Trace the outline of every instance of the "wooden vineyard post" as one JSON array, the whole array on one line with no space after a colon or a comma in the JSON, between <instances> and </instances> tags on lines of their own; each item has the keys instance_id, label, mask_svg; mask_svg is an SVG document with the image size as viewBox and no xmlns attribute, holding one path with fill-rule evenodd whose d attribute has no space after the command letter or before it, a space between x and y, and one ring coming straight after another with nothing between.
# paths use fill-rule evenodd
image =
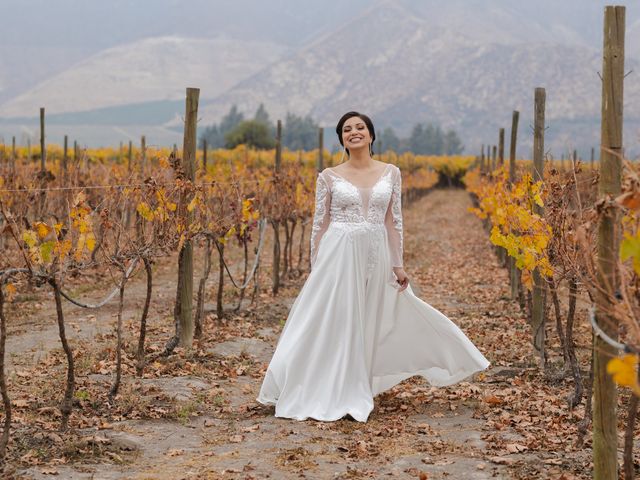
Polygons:
<instances>
[{"instance_id":1,"label":"wooden vineyard post","mask_svg":"<svg viewBox=\"0 0 640 480\"><path fill-rule=\"evenodd\" d=\"M202 161L203 175L206 175L207 169L207 140L203 138L203 156Z\"/></svg>"},{"instance_id":2,"label":"wooden vineyard post","mask_svg":"<svg viewBox=\"0 0 640 480\"><path fill-rule=\"evenodd\" d=\"M516 180L516 154L517 134L519 119L519 111L513 111L512 118L512 123L510 141L509 172L509 184L511 187ZM508 261L511 289L511 298L514 299L518 298L519 292L520 275L514 258L509 256Z\"/></svg>"},{"instance_id":3,"label":"wooden vineyard post","mask_svg":"<svg viewBox=\"0 0 640 480\"><path fill-rule=\"evenodd\" d=\"M183 347L190 347L193 341L194 325L192 312L193 296L193 245L191 239L186 239L179 254L178 284L179 318L179 344ZM195 178L195 166L197 122L197 117L199 94L199 88L186 88L185 121L182 164L187 181L194 182ZM183 191L180 202L181 214L185 220L185 231L189 231L189 225L192 220L193 214L187 211L187 193Z\"/></svg>"},{"instance_id":4,"label":"wooden vineyard post","mask_svg":"<svg viewBox=\"0 0 640 480\"><path fill-rule=\"evenodd\" d=\"M484 171L488 174L492 173L491 172L491 149L490 145L487 145L486 165L486 170Z\"/></svg>"},{"instance_id":5,"label":"wooden vineyard post","mask_svg":"<svg viewBox=\"0 0 640 480\"><path fill-rule=\"evenodd\" d=\"M493 174L497 166L497 147L498 146L494 145L492 147L492 153L491 170L491 174Z\"/></svg>"},{"instance_id":6,"label":"wooden vineyard post","mask_svg":"<svg viewBox=\"0 0 640 480\"><path fill-rule=\"evenodd\" d=\"M623 99L625 6L605 6L603 58L601 136L599 195L600 199L617 197L621 191L621 158L623 151ZM606 369L608 361L616 355L616 350L594 334L593 353L593 450L594 478L600 480L613 480L618 478L617 451L617 423L616 416L617 394L616 387ZM596 320L602 330L615 341L618 337L618 323L612 312L616 302L615 293L620 283L619 273L616 267L619 244L620 220L616 209L606 206L598 226L597 254L599 267L597 274L599 287L596 294Z\"/></svg>"},{"instance_id":7,"label":"wooden vineyard post","mask_svg":"<svg viewBox=\"0 0 640 480\"><path fill-rule=\"evenodd\" d=\"M143 179L144 179L146 171L146 139L144 135L142 135L141 138L141 175Z\"/></svg>"},{"instance_id":8,"label":"wooden vineyard post","mask_svg":"<svg viewBox=\"0 0 640 480\"><path fill-rule=\"evenodd\" d=\"M40 107L40 145L41 149L40 164L40 171L45 173L46 167L46 156L45 133L45 111L44 107Z\"/></svg>"},{"instance_id":9,"label":"wooden vineyard post","mask_svg":"<svg viewBox=\"0 0 640 480\"><path fill-rule=\"evenodd\" d=\"M273 267L272 272L272 294L276 295L279 289L280 283L280 262L281 252L279 234L279 219L274 219L271 221L274 231ZM282 123L279 119L277 123L275 156L274 183L275 190L277 193L281 168L282 154L281 146L282 134Z\"/></svg>"},{"instance_id":10,"label":"wooden vineyard post","mask_svg":"<svg viewBox=\"0 0 640 480\"><path fill-rule=\"evenodd\" d=\"M67 180L68 158L68 136L64 134L63 149L62 167L63 177L63 184L65 185L67 184Z\"/></svg>"},{"instance_id":11,"label":"wooden vineyard post","mask_svg":"<svg viewBox=\"0 0 640 480\"><path fill-rule=\"evenodd\" d=\"M484 144L481 145L480 164L480 171L481 175L484 174L485 168L485 163L484 148Z\"/></svg>"},{"instance_id":12,"label":"wooden vineyard post","mask_svg":"<svg viewBox=\"0 0 640 480\"><path fill-rule=\"evenodd\" d=\"M318 152L317 167L317 171L320 172L323 170L323 132L324 130L321 126L318 131L318 148L319 148Z\"/></svg>"},{"instance_id":13,"label":"wooden vineyard post","mask_svg":"<svg viewBox=\"0 0 640 480\"><path fill-rule=\"evenodd\" d=\"M12 144L11 165L11 175L12 181L15 177L15 167L17 155L16 152L16 141L15 136L12 136Z\"/></svg>"},{"instance_id":14,"label":"wooden vineyard post","mask_svg":"<svg viewBox=\"0 0 640 480\"><path fill-rule=\"evenodd\" d=\"M133 149L131 140L130 139L128 143L127 162L127 170L129 176L131 174L132 164Z\"/></svg>"},{"instance_id":15,"label":"wooden vineyard post","mask_svg":"<svg viewBox=\"0 0 640 480\"><path fill-rule=\"evenodd\" d=\"M47 183L46 168L46 153L45 130L45 111L44 107L40 107L40 146L41 150L40 157L40 180L39 185L41 189L38 196L38 207L37 209L38 217L42 216L44 211L46 196L45 188Z\"/></svg>"},{"instance_id":16,"label":"wooden vineyard post","mask_svg":"<svg viewBox=\"0 0 640 480\"><path fill-rule=\"evenodd\" d=\"M545 307L544 302L545 290L544 281L537 267L533 272L533 284L531 322L533 341L533 345L536 351L540 356L541 367L545 365ZM535 88L534 113L533 171L533 181L536 182L543 180L544 163L544 141L545 119L545 110L546 92L544 88ZM543 208L534 204L534 213L542 217L544 213Z\"/></svg>"},{"instance_id":17,"label":"wooden vineyard post","mask_svg":"<svg viewBox=\"0 0 640 480\"><path fill-rule=\"evenodd\" d=\"M505 132L504 128L500 128L499 131L498 152L497 163L497 168L502 168L504 164L504 142ZM505 267L507 260L507 250L503 247L499 246L496 247L497 255L501 265Z\"/></svg>"},{"instance_id":18,"label":"wooden vineyard post","mask_svg":"<svg viewBox=\"0 0 640 480\"><path fill-rule=\"evenodd\" d=\"M502 167L504 163L504 145L505 129L500 127L499 132L499 136L498 157L498 164L501 168Z\"/></svg>"},{"instance_id":19,"label":"wooden vineyard post","mask_svg":"<svg viewBox=\"0 0 640 480\"><path fill-rule=\"evenodd\" d=\"M594 168L595 150L595 148L593 147L591 148L590 165L590 169L593 170Z\"/></svg>"}]
</instances>

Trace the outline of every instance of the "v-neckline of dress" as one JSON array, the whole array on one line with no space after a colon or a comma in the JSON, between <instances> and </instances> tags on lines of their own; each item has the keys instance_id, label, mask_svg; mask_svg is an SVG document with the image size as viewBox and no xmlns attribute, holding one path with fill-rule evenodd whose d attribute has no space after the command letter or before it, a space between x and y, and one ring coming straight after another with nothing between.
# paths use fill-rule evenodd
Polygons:
<instances>
[{"instance_id":1,"label":"v-neckline of dress","mask_svg":"<svg viewBox=\"0 0 640 480\"><path fill-rule=\"evenodd\" d=\"M356 185L345 177L331 169L328 169L328 171L339 177L341 179L348 183L352 186L359 190L370 190L376 187L385 176L388 172L387 171L391 164L387 163L383 169L382 174L378 177L376 181L372 186L368 187L360 187Z\"/></svg>"}]
</instances>

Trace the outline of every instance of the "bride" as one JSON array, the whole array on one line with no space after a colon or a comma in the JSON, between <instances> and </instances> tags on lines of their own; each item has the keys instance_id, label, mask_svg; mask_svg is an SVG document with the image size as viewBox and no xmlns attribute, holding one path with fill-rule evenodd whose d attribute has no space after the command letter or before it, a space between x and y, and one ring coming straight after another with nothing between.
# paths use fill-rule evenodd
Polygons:
<instances>
[{"instance_id":1,"label":"bride","mask_svg":"<svg viewBox=\"0 0 640 480\"><path fill-rule=\"evenodd\" d=\"M347 112L338 122L336 132L349 160L333 168L325 168L317 177L315 210L311 236L311 271L292 307L265 375L257 401L266 405L275 405L275 416L303 420L310 418L325 421L334 421L346 416L365 423L374 406L373 397L414 375L421 375L433 386L452 385L487 367L490 363L457 326L442 313L414 295L403 267L403 236L401 206L401 174L398 167L372 159L372 145L375 139L375 129L369 117L357 112Z\"/></svg>"}]
</instances>

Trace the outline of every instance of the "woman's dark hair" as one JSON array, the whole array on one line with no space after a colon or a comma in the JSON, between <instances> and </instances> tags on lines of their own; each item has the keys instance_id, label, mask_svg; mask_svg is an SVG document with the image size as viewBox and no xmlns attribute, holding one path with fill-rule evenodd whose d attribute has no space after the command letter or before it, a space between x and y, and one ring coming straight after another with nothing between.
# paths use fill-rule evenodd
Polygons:
<instances>
[{"instance_id":1,"label":"woman's dark hair","mask_svg":"<svg viewBox=\"0 0 640 480\"><path fill-rule=\"evenodd\" d=\"M358 117L362 119L367 127L372 139L371 144L371 150L373 155L373 146L375 139L375 130L371 119L366 115L355 111L351 111L344 114L340 119L336 127L336 132L338 136L340 144L344 146L342 135L342 129L345 122L350 118L354 117ZM349 150L345 149L348 156L349 154Z\"/></svg>"}]
</instances>

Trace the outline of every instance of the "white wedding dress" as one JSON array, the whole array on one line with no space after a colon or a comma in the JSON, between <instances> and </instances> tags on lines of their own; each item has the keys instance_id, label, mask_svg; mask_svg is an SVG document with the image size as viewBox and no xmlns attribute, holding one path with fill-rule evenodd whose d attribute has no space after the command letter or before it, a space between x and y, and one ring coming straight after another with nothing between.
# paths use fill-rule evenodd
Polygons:
<instances>
[{"instance_id":1,"label":"white wedding dress","mask_svg":"<svg viewBox=\"0 0 640 480\"><path fill-rule=\"evenodd\" d=\"M275 405L275 416L303 420L309 418L326 421L336 420L348 414L358 421L366 421L374 406L373 397L414 375L421 375L433 386L452 385L491 364L457 326L439 311L415 296L410 286L400 293L392 267L402 265L401 173L395 165L387 164L377 182L369 188L358 187L332 170L327 168L317 176L316 204L311 237L311 271L292 307L265 375L257 401L266 405Z\"/></svg>"}]
</instances>

